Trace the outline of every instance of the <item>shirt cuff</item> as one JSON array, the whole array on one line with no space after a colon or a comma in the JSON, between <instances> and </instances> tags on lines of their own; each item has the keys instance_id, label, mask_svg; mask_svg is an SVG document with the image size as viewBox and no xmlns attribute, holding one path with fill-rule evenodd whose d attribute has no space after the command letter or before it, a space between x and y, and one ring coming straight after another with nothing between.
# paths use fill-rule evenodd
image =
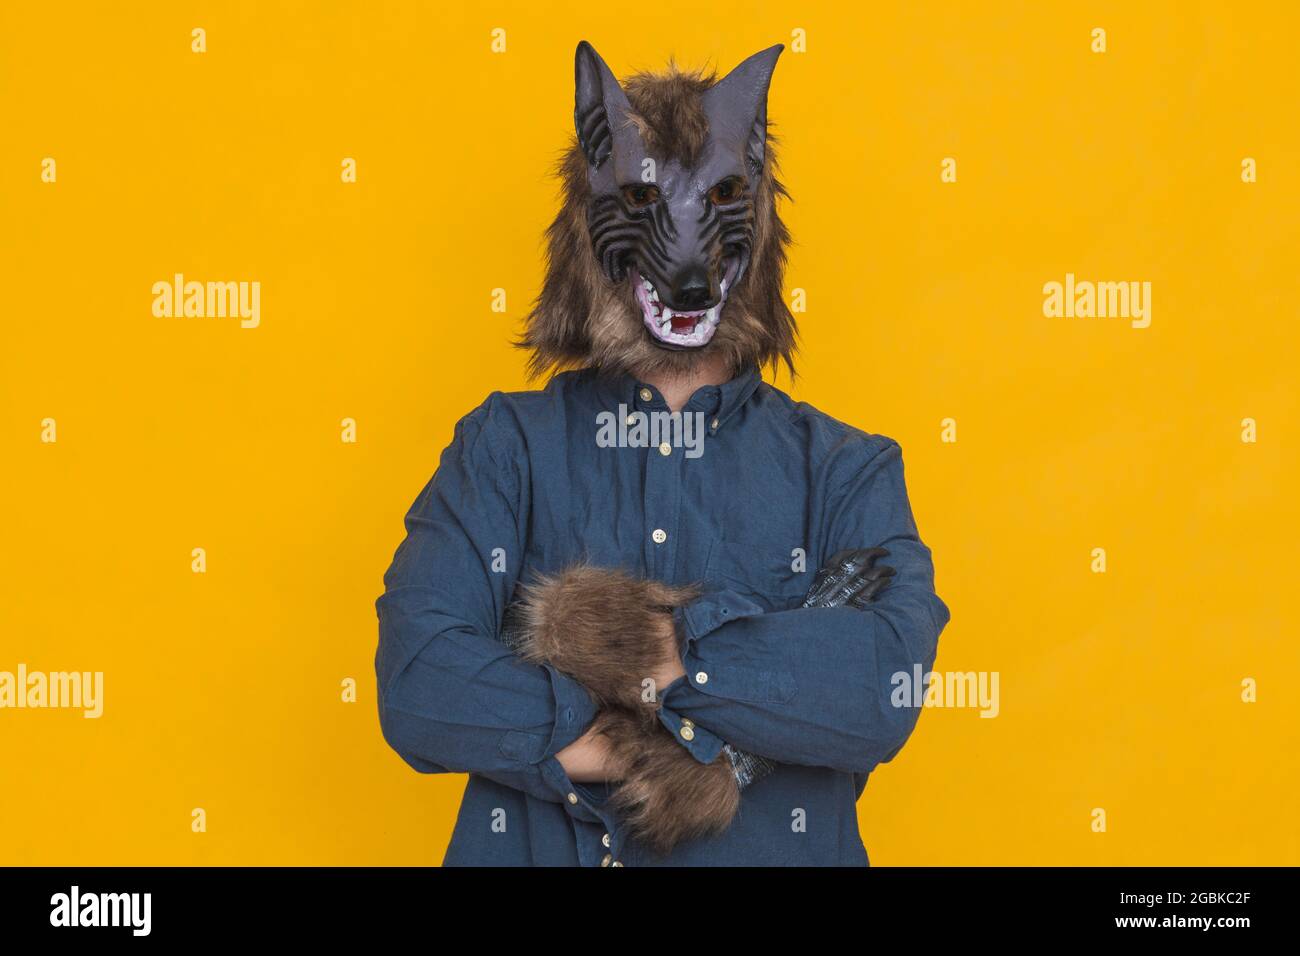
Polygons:
<instances>
[{"instance_id":1,"label":"shirt cuff","mask_svg":"<svg viewBox=\"0 0 1300 956\"><path fill-rule=\"evenodd\" d=\"M666 703L668 697L680 684L683 679L679 678L667 690L658 712L658 720L686 750L700 763L709 764L715 761L721 752L725 742L719 737L680 714Z\"/></svg>"},{"instance_id":2,"label":"shirt cuff","mask_svg":"<svg viewBox=\"0 0 1300 956\"><path fill-rule=\"evenodd\" d=\"M590 726L596 715L596 707L584 686L548 664L543 665L550 678L555 699L555 713L552 734L542 757L551 757L580 738Z\"/></svg>"}]
</instances>

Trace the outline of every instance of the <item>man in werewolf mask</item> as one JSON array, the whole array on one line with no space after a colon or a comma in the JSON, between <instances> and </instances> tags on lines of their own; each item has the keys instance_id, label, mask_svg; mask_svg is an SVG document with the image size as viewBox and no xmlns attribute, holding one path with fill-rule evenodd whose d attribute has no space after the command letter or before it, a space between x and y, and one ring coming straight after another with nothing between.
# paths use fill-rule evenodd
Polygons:
<instances>
[{"instance_id":1,"label":"man in werewolf mask","mask_svg":"<svg viewBox=\"0 0 1300 956\"><path fill-rule=\"evenodd\" d=\"M470 774L445 864L536 865L864 865L855 807L873 767L898 753L919 716L910 693L897 700L895 676L927 673L949 611L934 592L931 553L917 536L897 442L839 422L761 381L762 366L792 365L796 325L781 296L787 232L776 214L779 185L765 105L779 45L750 57L723 79L680 71L634 76L623 86L585 41L576 57L576 139L563 162L564 205L549 231L549 271L522 338L534 373L555 372L543 391L492 395L459 423L437 471L415 501L379 601L380 639L376 660L381 724L387 741L418 771Z\"/></svg>"}]
</instances>

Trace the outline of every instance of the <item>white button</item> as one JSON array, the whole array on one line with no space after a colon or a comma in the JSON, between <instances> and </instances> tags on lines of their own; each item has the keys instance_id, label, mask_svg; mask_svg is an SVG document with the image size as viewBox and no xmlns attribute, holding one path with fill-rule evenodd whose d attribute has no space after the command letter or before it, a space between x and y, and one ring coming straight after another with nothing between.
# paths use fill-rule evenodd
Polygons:
<instances>
[{"instance_id":1,"label":"white button","mask_svg":"<svg viewBox=\"0 0 1300 956\"><path fill-rule=\"evenodd\" d=\"M666 532L661 529L655 529L652 533L652 539L655 543L660 544L664 543L667 538Z\"/></svg>"},{"instance_id":2,"label":"white button","mask_svg":"<svg viewBox=\"0 0 1300 956\"><path fill-rule=\"evenodd\" d=\"M666 456L671 455L671 446L668 442L664 442L659 445L659 451L661 455Z\"/></svg>"},{"instance_id":3,"label":"white button","mask_svg":"<svg viewBox=\"0 0 1300 956\"><path fill-rule=\"evenodd\" d=\"M684 727L690 728L694 728L695 725L693 723L690 719L682 718L681 722Z\"/></svg>"},{"instance_id":4,"label":"white button","mask_svg":"<svg viewBox=\"0 0 1300 956\"><path fill-rule=\"evenodd\" d=\"M614 861L612 864L613 867L622 867L625 865L618 861Z\"/></svg>"},{"instance_id":5,"label":"white button","mask_svg":"<svg viewBox=\"0 0 1300 956\"><path fill-rule=\"evenodd\" d=\"M680 731L680 736L687 741L692 741L695 735L693 729L687 726L683 726Z\"/></svg>"},{"instance_id":6,"label":"white button","mask_svg":"<svg viewBox=\"0 0 1300 956\"><path fill-rule=\"evenodd\" d=\"M652 400L654 394L647 388L642 387L639 392L639 396L642 401L648 402Z\"/></svg>"},{"instance_id":7,"label":"white button","mask_svg":"<svg viewBox=\"0 0 1300 956\"><path fill-rule=\"evenodd\" d=\"M609 867L611 864L612 857L610 854L606 854L603 858L601 862L601 867Z\"/></svg>"},{"instance_id":8,"label":"white button","mask_svg":"<svg viewBox=\"0 0 1300 956\"><path fill-rule=\"evenodd\" d=\"M700 671L695 675L695 679L698 684L705 684L708 680L708 676L706 672Z\"/></svg>"},{"instance_id":9,"label":"white button","mask_svg":"<svg viewBox=\"0 0 1300 956\"><path fill-rule=\"evenodd\" d=\"M711 427L713 430L717 430L720 424L719 419L716 418L711 421Z\"/></svg>"},{"instance_id":10,"label":"white button","mask_svg":"<svg viewBox=\"0 0 1300 956\"><path fill-rule=\"evenodd\" d=\"M604 847L609 848L611 845L611 835L607 833L602 836L602 843Z\"/></svg>"},{"instance_id":11,"label":"white button","mask_svg":"<svg viewBox=\"0 0 1300 956\"><path fill-rule=\"evenodd\" d=\"M567 794L567 799L570 804L576 805L578 802L578 798L576 793L571 792Z\"/></svg>"},{"instance_id":12,"label":"white button","mask_svg":"<svg viewBox=\"0 0 1300 956\"><path fill-rule=\"evenodd\" d=\"M626 423L630 426L634 426L637 422L637 413L631 413L627 416Z\"/></svg>"}]
</instances>

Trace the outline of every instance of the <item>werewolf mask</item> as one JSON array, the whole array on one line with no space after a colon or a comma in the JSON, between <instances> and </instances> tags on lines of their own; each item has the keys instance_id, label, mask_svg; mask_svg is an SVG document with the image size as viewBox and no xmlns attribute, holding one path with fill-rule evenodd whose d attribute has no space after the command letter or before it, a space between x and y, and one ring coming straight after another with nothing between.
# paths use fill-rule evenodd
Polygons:
<instances>
[{"instance_id":1,"label":"werewolf mask","mask_svg":"<svg viewBox=\"0 0 1300 956\"><path fill-rule=\"evenodd\" d=\"M548 232L548 273L519 345L532 350L531 369L536 375L554 366L583 365L642 374L687 372L703 353L719 354L732 369L783 361L793 372L794 320L781 295L788 234L776 212L776 199L786 193L775 177L775 160L767 122L766 95L781 45L752 55L723 79L671 69L663 75L639 74L622 86L590 43L582 42L576 52L575 142L561 164L565 204Z\"/></svg>"}]
</instances>

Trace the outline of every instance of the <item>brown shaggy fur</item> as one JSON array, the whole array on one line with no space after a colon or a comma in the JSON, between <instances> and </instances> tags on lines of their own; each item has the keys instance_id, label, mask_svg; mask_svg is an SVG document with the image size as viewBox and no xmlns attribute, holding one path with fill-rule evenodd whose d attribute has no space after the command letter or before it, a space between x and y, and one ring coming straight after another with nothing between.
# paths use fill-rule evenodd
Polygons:
<instances>
[{"instance_id":1,"label":"brown shaggy fur","mask_svg":"<svg viewBox=\"0 0 1300 956\"><path fill-rule=\"evenodd\" d=\"M692 350L668 350L654 345L645 331L630 282L611 283L602 272L594 254L587 225L589 190L586 162L575 138L557 169L563 186L563 206L548 230L548 266L543 289L525 323L524 334L515 344L532 352L528 368L534 377L553 369L591 366L606 371L631 371L642 376L664 373L677 376L691 369L703 354L720 354L731 368L784 363L793 375L797 335L794 319L781 294L789 235L776 210L777 199L789 195L776 177L775 137L768 131L763 173L754 190L755 232L751 261L741 282L729 292L718 330L708 345ZM623 84L634 112L631 117L650 147L665 161L678 160L689 168L706 138L709 125L700 101L701 94L717 82L717 75L680 71L671 64L665 74L638 73Z\"/></svg>"},{"instance_id":2,"label":"brown shaggy fur","mask_svg":"<svg viewBox=\"0 0 1300 956\"><path fill-rule=\"evenodd\" d=\"M695 589L672 587L619 571L579 565L553 577L545 577L523 588L525 639L518 652L524 660L548 663L582 683L603 709L592 728L608 740L611 759L620 781L611 800L636 838L655 851L666 854L677 842L726 829L739 807L740 792L725 754L710 764L700 764L657 720L658 699L643 700L643 681L664 666L673 651L664 637L672 625L671 611L696 597Z\"/></svg>"},{"instance_id":3,"label":"brown shaggy fur","mask_svg":"<svg viewBox=\"0 0 1300 956\"><path fill-rule=\"evenodd\" d=\"M618 706L653 717L652 707L643 702L643 682L669 663L667 643L659 637L672 627L671 611L696 597L694 589L673 588L656 581L634 577L622 571L578 565L554 577L542 577L523 588L524 620L527 638L519 653L524 660L548 663L579 680L601 707Z\"/></svg>"},{"instance_id":4,"label":"brown shaggy fur","mask_svg":"<svg viewBox=\"0 0 1300 956\"><path fill-rule=\"evenodd\" d=\"M656 852L665 856L677 843L724 831L729 826L740 806L740 790L728 759L722 754L711 764L700 763L660 725L648 728L634 715L612 710L604 712L596 719L596 731L608 739L613 764L621 770L621 781L610 801L632 836Z\"/></svg>"}]
</instances>

